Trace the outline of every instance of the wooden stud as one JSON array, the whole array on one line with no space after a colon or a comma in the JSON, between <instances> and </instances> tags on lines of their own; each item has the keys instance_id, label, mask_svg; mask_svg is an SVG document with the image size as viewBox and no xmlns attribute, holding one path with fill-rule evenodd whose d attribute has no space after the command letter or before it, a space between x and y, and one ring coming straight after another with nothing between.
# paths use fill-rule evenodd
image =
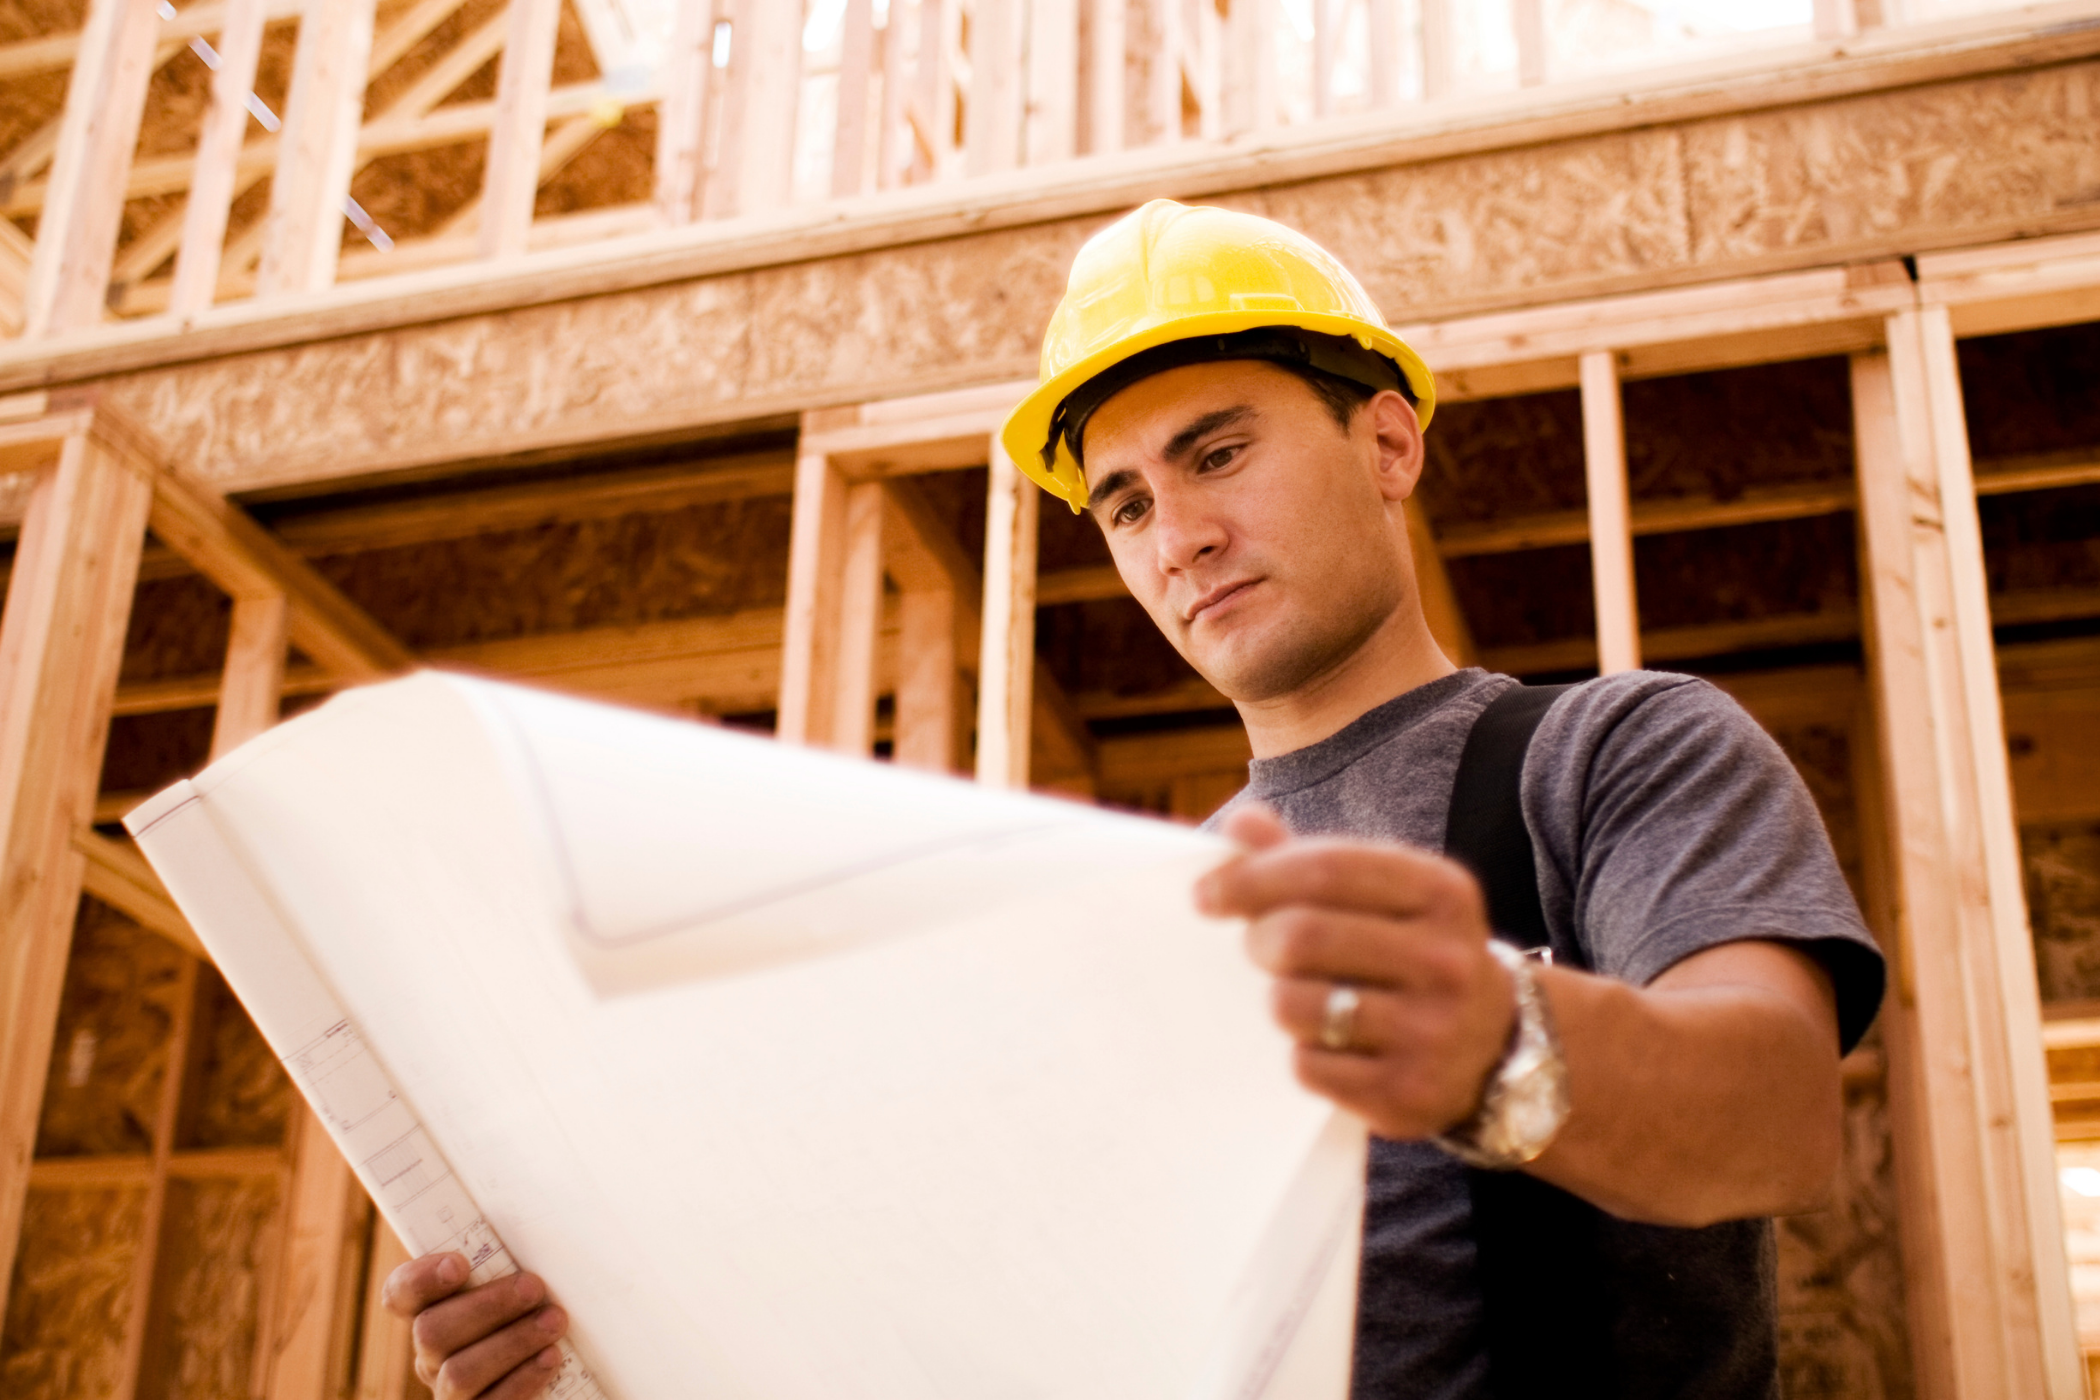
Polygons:
<instances>
[{"instance_id":1,"label":"wooden stud","mask_svg":"<svg viewBox=\"0 0 2100 1400\"><path fill-rule=\"evenodd\" d=\"M1089 88L1088 93L1089 133L1088 153L1100 154L1121 150L1125 144L1125 115L1127 62L1127 0L1089 0ZM1264 6L1268 0L1244 0L1249 6Z\"/></svg>"},{"instance_id":2,"label":"wooden stud","mask_svg":"<svg viewBox=\"0 0 2100 1400\"><path fill-rule=\"evenodd\" d=\"M62 440L45 448L21 447L10 465L40 467L26 514L0 624L0 1310L4 1307L28 1184L31 1154L85 862L73 839L91 818L150 497L148 484L76 417Z\"/></svg>"},{"instance_id":3,"label":"wooden stud","mask_svg":"<svg viewBox=\"0 0 2100 1400\"><path fill-rule=\"evenodd\" d=\"M1518 58L1518 76L1520 87L1540 86L1548 80L1550 65L1550 40L1545 11L1545 0L1512 0L1512 15Z\"/></svg>"},{"instance_id":4,"label":"wooden stud","mask_svg":"<svg viewBox=\"0 0 2100 1400\"><path fill-rule=\"evenodd\" d=\"M210 100L200 132L189 193L182 220L178 253L168 311L177 316L190 316L212 304L216 292L230 208L239 183L237 167L250 116L248 105L260 53L269 0L231 0L218 47L219 65L213 76Z\"/></svg>"},{"instance_id":5,"label":"wooden stud","mask_svg":"<svg viewBox=\"0 0 2100 1400\"><path fill-rule=\"evenodd\" d=\"M12 221L0 219L0 337L16 335L22 328L29 272L34 256L34 244Z\"/></svg>"},{"instance_id":6,"label":"wooden stud","mask_svg":"<svg viewBox=\"0 0 2100 1400\"><path fill-rule=\"evenodd\" d=\"M1369 85L1371 103L1374 108L1385 109L1398 106L1401 98L1401 25L1399 0L1368 0L1367 24Z\"/></svg>"},{"instance_id":7,"label":"wooden stud","mask_svg":"<svg viewBox=\"0 0 2100 1400\"><path fill-rule=\"evenodd\" d=\"M1274 125L1277 117L1277 80L1274 0L1235 0L1226 19L1223 39L1225 75L1223 126L1225 136L1241 135L1262 131Z\"/></svg>"},{"instance_id":8,"label":"wooden stud","mask_svg":"<svg viewBox=\"0 0 2100 1400\"><path fill-rule=\"evenodd\" d=\"M21 319L25 338L40 337L98 323L102 318L126 183L154 61L159 21L153 0L93 0L89 7L67 93L31 263L25 279Z\"/></svg>"},{"instance_id":9,"label":"wooden stud","mask_svg":"<svg viewBox=\"0 0 2100 1400\"><path fill-rule=\"evenodd\" d=\"M1022 22L1019 0L977 0L969 25L970 88L966 116L965 139L965 173L976 176L1012 169L1019 161L1023 70L1021 58Z\"/></svg>"},{"instance_id":10,"label":"wooden stud","mask_svg":"<svg viewBox=\"0 0 2100 1400\"><path fill-rule=\"evenodd\" d=\"M235 598L226 662L222 680L210 756L215 761L276 722L287 656L290 608L285 594Z\"/></svg>"},{"instance_id":11,"label":"wooden stud","mask_svg":"<svg viewBox=\"0 0 2100 1400\"><path fill-rule=\"evenodd\" d=\"M1334 81L1346 16L1346 0L1313 0L1313 45L1312 90L1315 117L1331 116L1335 113Z\"/></svg>"},{"instance_id":12,"label":"wooden stud","mask_svg":"<svg viewBox=\"0 0 2100 1400\"><path fill-rule=\"evenodd\" d=\"M1470 666L1477 663L1477 653L1433 530L1418 497L1405 502L1409 544L1425 620L1438 646L1455 665Z\"/></svg>"},{"instance_id":13,"label":"wooden stud","mask_svg":"<svg viewBox=\"0 0 2100 1400\"><path fill-rule=\"evenodd\" d=\"M958 0L919 0L919 27L914 72L914 91L907 114L915 136L915 153L908 166L911 183L938 179L947 168L954 135L956 97L950 54L952 36L959 26Z\"/></svg>"},{"instance_id":14,"label":"wooden stud","mask_svg":"<svg viewBox=\"0 0 2100 1400\"><path fill-rule=\"evenodd\" d=\"M525 252L539 182L548 100L561 0L509 0L495 114L487 153L477 248L482 258L511 258Z\"/></svg>"},{"instance_id":15,"label":"wooden stud","mask_svg":"<svg viewBox=\"0 0 2100 1400\"><path fill-rule=\"evenodd\" d=\"M838 752L867 757L872 751L877 678L878 635L882 621L884 586L883 528L886 498L882 482L862 482L847 488L844 511L844 537L836 628L837 665L831 697L830 745Z\"/></svg>"},{"instance_id":16,"label":"wooden stud","mask_svg":"<svg viewBox=\"0 0 2100 1400\"><path fill-rule=\"evenodd\" d=\"M875 146L878 162L877 181L880 188L889 189L905 183L913 152L908 115L910 87L904 6L894 0L885 25L878 33L881 73L880 124Z\"/></svg>"},{"instance_id":17,"label":"wooden stud","mask_svg":"<svg viewBox=\"0 0 2100 1400\"><path fill-rule=\"evenodd\" d=\"M302 12L291 87L264 226L257 297L325 290L335 282L344 222L344 209L357 156L373 24L373 0L331 0Z\"/></svg>"},{"instance_id":18,"label":"wooden stud","mask_svg":"<svg viewBox=\"0 0 2100 1400\"><path fill-rule=\"evenodd\" d=\"M1027 54L1028 75L1025 128L1025 158L1030 165L1068 159L1076 154L1078 51L1078 0L1030 0Z\"/></svg>"},{"instance_id":19,"label":"wooden stud","mask_svg":"<svg viewBox=\"0 0 2100 1400\"><path fill-rule=\"evenodd\" d=\"M1180 57L1182 49L1181 0L1149 0L1148 66L1149 80L1146 89L1147 118L1155 144L1174 144L1182 139L1182 99L1183 77Z\"/></svg>"},{"instance_id":20,"label":"wooden stud","mask_svg":"<svg viewBox=\"0 0 2100 1400\"><path fill-rule=\"evenodd\" d=\"M823 454L806 452L798 459L791 530L787 596L784 617L776 734L785 741L822 746L829 742L832 713L828 700L835 688L838 671L838 604L844 576L847 482Z\"/></svg>"},{"instance_id":21,"label":"wooden stud","mask_svg":"<svg viewBox=\"0 0 2100 1400\"><path fill-rule=\"evenodd\" d=\"M409 1261L410 1254L383 1218L375 1215L372 1225L372 1239L356 1378L351 1400L408 1400L414 1372L412 1324L385 1307L381 1297L384 1280L398 1266Z\"/></svg>"},{"instance_id":22,"label":"wooden stud","mask_svg":"<svg viewBox=\"0 0 2100 1400\"><path fill-rule=\"evenodd\" d=\"M727 94L728 109L734 113L734 133L725 128L720 170L733 194L735 212L743 214L767 213L788 203L792 190L796 120L800 94L801 8L774 0L735 0Z\"/></svg>"},{"instance_id":23,"label":"wooden stud","mask_svg":"<svg viewBox=\"0 0 2100 1400\"><path fill-rule=\"evenodd\" d=\"M679 0L672 37L664 68L665 95L658 106L659 125L654 167L654 200L664 222L674 226L688 223L699 217L704 171L706 120L714 71L713 63L714 15L712 0Z\"/></svg>"},{"instance_id":24,"label":"wooden stud","mask_svg":"<svg viewBox=\"0 0 2100 1400\"><path fill-rule=\"evenodd\" d=\"M1828 41L1850 38L1858 32L1859 24L1853 0L1813 0L1813 26L1816 39Z\"/></svg>"},{"instance_id":25,"label":"wooden stud","mask_svg":"<svg viewBox=\"0 0 2100 1400\"><path fill-rule=\"evenodd\" d=\"M1640 647L1620 391L1615 361L1611 351L1593 351L1582 356L1581 375L1589 529L1600 672L1606 674L1640 667Z\"/></svg>"},{"instance_id":26,"label":"wooden stud","mask_svg":"<svg viewBox=\"0 0 2100 1400\"><path fill-rule=\"evenodd\" d=\"M1455 89L1457 77L1455 7L1459 0L1418 0L1420 8L1421 85L1425 101L1448 96Z\"/></svg>"},{"instance_id":27,"label":"wooden stud","mask_svg":"<svg viewBox=\"0 0 2100 1400\"><path fill-rule=\"evenodd\" d=\"M842 17L841 54L837 83L836 117L830 190L834 197L849 197L861 193L866 184L865 169L868 157L868 129L871 87L876 61L876 44L872 0L847 0Z\"/></svg>"},{"instance_id":28,"label":"wooden stud","mask_svg":"<svg viewBox=\"0 0 2100 1400\"><path fill-rule=\"evenodd\" d=\"M302 1103L291 1126L288 1148L290 1166L279 1260L265 1298L270 1314L265 1327L269 1340L267 1400L329 1400L347 1378L347 1357L338 1339L344 1305L350 1300L343 1275L348 1237L361 1217L361 1190L354 1173L317 1115Z\"/></svg>"},{"instance_id":29,"label":"wooden stud","mask_svg":"<svg viewBox=\"0 0 2100 1400\"><path fill-rule=\"evenodd\" d=\"M956 772L965 760L967 737L961 678L965 666L975 670L974 652L982 628L978 573L912 481L892 479L883 483L888 509L885 538L887 567L901 592L898 675L896 684L893 758L899 764L939 772Z\"/></svg>"},{"instance_id":30,"label":"wooden stud","mask_svg":"<svg viewBox=\"0 0 2100 1400\"><path fill-rule=\"evenodd\" d=\"M995 786L1020 788L1028 786L1035 656L1035 586L1040 491L1020 473L995 435L990 441L982 639L979 657L976 780Z\"/></svg>"},{"instance_id":31,"label":"wooden stud","mask_svg":"<svg viewBox=\"0 0 2100 1400\"><path fill-rule=\"evenodd\" d=\"M154 1116L139 1248L134 1258L115 1395L161 1400L175 1390L169 1366L170 1295L175 1283L175 1262L165 1226L171 1162L185 1089L194 1085L198 1060L199 962L185 957L179 967L174 1013L167 1037L167 1055Z\"/></svg>"},{"instance_id":32,"label":"wooden stud","mask_svg":"<svg viewBox=\"0 0 2100 1400\"><path fill-rule=\"evenodd\" d=\"M1899 930L1898 988L1912 995L1887 1030L1909 1038L1890 1052L1892 1113L1917 1129L1897 1139L1912 1331L1924 1393L2075 1396L2082 1387L2057 1212L2053 1149L2031 956L2016 894L1992 878L1989 826L2011 824L2009 796L1993 787L1979 747L2004 742L1995 704L1973 705L1979 685L1966 673L1990 653L1988 620L1974 636L1983 595L1982 551L1949 516L1974 510L1973 495L1957 496L1967 457L1944 429L1961 415L1925 344L1935 334L1951 349L1943 312L1891 317L1888 353L1855 356L1853 378L1869 651L1883 783L1881 802Z\"/></svg>"}]
</instances>

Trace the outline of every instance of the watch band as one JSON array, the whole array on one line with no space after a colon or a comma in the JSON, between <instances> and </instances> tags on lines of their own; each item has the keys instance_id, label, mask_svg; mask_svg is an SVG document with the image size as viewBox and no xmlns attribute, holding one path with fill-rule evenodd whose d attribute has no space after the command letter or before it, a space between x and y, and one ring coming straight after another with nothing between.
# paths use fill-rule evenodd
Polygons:
<instances>
[{"instance_id":1,"label":"watch band","mask_svg":"<svg viewBox=\"0 0 2100 1400\"><path fill-rule=\"evenodd\" d=\"M1480 1109L1469 1119L1430 1140L1471 1167L1510 1171L1536 1159L1552 1143L1571 1112L1565 1063L1547 1002L1540 990L1534 963L1515 947L1498 939L1489 939L1488 949L1510 974L1515 991L1515 1022L1508 1048L1486 1079Z\"/></svg>"}]
</instances>

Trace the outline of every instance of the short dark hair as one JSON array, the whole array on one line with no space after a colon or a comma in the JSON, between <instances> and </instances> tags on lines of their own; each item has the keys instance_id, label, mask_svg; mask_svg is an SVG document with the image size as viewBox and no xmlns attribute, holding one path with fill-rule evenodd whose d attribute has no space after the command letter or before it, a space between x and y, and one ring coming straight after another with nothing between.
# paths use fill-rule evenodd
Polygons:
<instances>
[{"instance_id":1,"label":"short dark hair","mask_svg":"<svg viewBox=\"0 0 2100 1400\"><path fill-rule=\"evenodd\" d=\"M1326 335L1289 326L1270 326L1242 332L1188 338L1151 347L1101 372L1066 396L1054 411L1043 456L1046 467L1052 466L1060 440L1083 466L1083 436L1094 411L1120 391L1152 375L1192 364L1242 360L1269 362L1303 380L1345 432L1359 407L1381 390L1392 387L1414 406L1418 401L1404 373L1396 363L1346 337Z\"/></svg>"}]
</instances>

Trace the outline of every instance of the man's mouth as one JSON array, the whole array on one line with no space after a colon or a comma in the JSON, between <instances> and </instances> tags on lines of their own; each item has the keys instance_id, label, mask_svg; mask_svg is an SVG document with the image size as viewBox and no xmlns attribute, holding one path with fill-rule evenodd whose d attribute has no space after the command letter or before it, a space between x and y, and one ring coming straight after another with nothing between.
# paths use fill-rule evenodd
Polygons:
<instances>
[{"instance_id":1,"label":"man's mouth","mask_svg":"<svg viewBox=\"0 0 2100 1400\"><path fill-rule=\"evenodd\" d=\"M1217 586L1199 597L1184 613L1184 622L1193 624L1200 616L1237 597L1258 583L1260 579L1245 579Z\"/></svg>"}]
</instances>

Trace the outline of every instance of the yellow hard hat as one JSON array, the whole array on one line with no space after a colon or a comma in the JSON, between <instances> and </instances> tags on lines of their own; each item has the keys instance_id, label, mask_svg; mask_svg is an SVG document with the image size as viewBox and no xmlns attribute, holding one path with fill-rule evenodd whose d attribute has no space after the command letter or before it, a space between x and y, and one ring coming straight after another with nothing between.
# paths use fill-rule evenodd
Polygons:
<instances>
[{"instance_id":1,"label":"yellow hard hat","mask_svg":"<svg viewBox=\"0 0 2100 1400\"><path fill-rule=\"evenodd\" d=\"M1303 234L1258 216L1160 199L1145 204L1092 238L1075 258L1067 289L1044 336L1038 385L1008 417L1000 441L1021 471L1078 512L1088 500L1084 476L1061 432L1052 433L1062 404L1083 385L1137 355L1174 342L1279 327L1343 339L1391 364L1413 394L1420 423L1427 426L1436 403L1433 375L1417 354L1389 329L1367 294L1341 263ZM1234 358L1217 352L1196 358ZM1316 354L1310 363L1329 369Z\"/></svg>"}]
</instances>

